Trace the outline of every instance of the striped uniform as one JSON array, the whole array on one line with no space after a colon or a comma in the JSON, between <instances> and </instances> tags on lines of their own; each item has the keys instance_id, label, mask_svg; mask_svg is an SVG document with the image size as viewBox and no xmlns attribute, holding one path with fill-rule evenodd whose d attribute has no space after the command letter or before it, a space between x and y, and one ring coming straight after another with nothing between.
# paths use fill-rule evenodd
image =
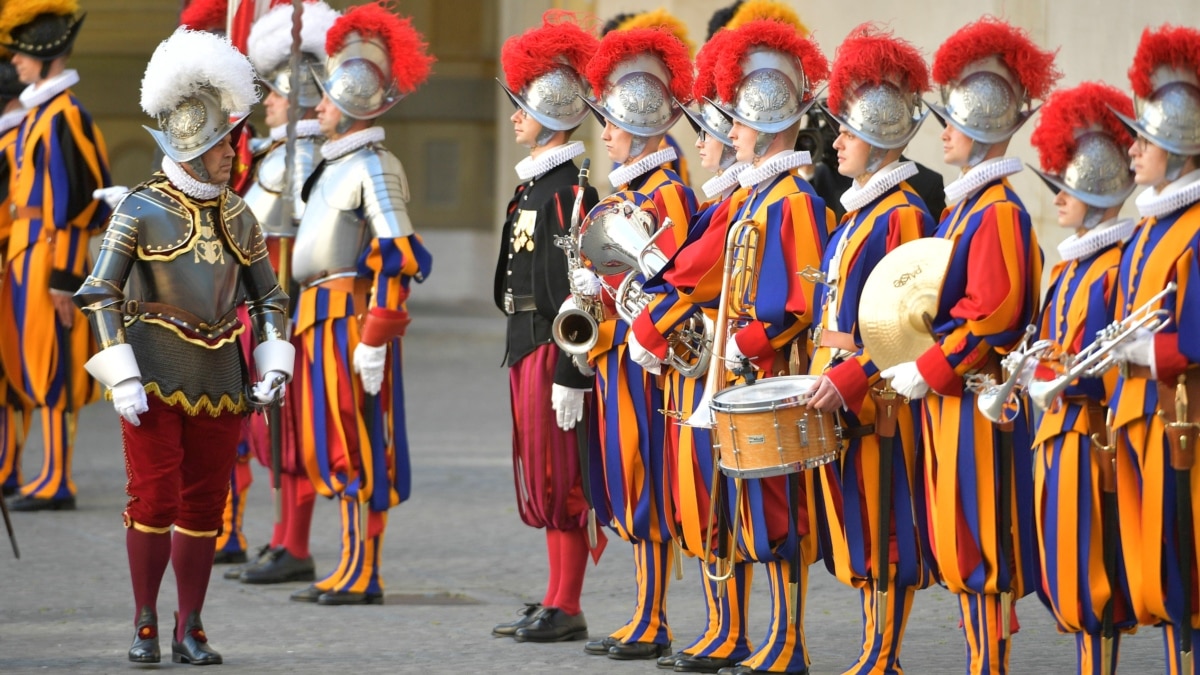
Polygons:
<instances>
[{"instance_id":1,"label":"striped uniform","mask_svg":"<svg viewBox=\"0 0 1200 675\"><path fill-rule=\"evenodd\" d=\"M1038 309L1042 256L1027 212L1005 178L985 184L945 213L936 235L955 243L932 325L939 341L916 361L931 390L923 401L926 490L933 552L943 585L959 596L971 672L1006 672L1009 649L1000 629L1000 593L1011 590L1016 598L1031 592L1036 582L1036 547L1033 524L1033 472L1029 422L1025 414L1018 415L1012 434L1010 517L1012 523L1008 561L1002 560L997 467L998 438L993 424L977 410L975 394L965 389L963 376L988 367L1019 342Z\"/></svg>"},{"instance_id":2,"label":"striped uniform","mask_svg":"<svg viewBox=\"0 0 1200 675\"><path fill-rule=\"evenodd\" d=\"M883 629L876 628L875 593L877 589L876 548L880 526L880 437L873 433L853 434L836 461L817 469L818 530L827 569L844 583L859 589L863 607L863 649L849 673L901 673L900 650L907 616L917 589L927 587L934 579L929 549L915 406L899 405L892 457L890 520L881 526L889 529L887 608ZM865 280L884 255L901 244L933 233L936 226L922 199L907 182L901 182L862 208L848 213L827 247L821 269L836 291L818 284L814 300L814 324L851 335L858 349L853 352L815 344L810 374L828 376L847 406L841 412L843 428L851 430L872 424L877 414L875 403L868 389L879 381L879 369L862 347L857 321ZM828 316L836 301L836 318Z\"/></svg>"},{"instance_id":3,"label":"striped uniform","mask_svg":"<svg viewBox=\"0 0 1200 675\"><path fill-rule=\"evenodd\" d=\"M1101 638L1103 611L1110 600L1114 601L1115 626L1130 629L1137 621L1130 610L1129 581L1119 555L1117 559L1116 593L1106 573L1104 563L1101 463L1110 461L1110 455L1093 446L1091 434L1106 438L1105 428L1092 428L1092 419L1103 420L1106 403L1116 384L1117 372L1111 369L1103 378L1085 378L1067 388L1062 404L1044 413L1035 438L1035 519L1041 577L1037 591L1056 619L1060 631L1074 633L1081 673L1101 674ZM1093 343L1097 332L1110 323L1113 313L1122 246L1119 241L1084 258L1064 260L1054 268L1040 324L1040 338L1053 341L1061 353L1076 354ZM1119 540L1119 528L1112 529Z\"/></svg>"},{"instance_id":4,"label":"striped uniform","mask_svg":"<svg viewBox=\"0 0 1200 675\"><path fill-rule=\"evenodd\" d=\"M746 633L746 607L753 571L749 565L738 562L735 577L729 580L723 596L704 572L715 573L706 536L710 507L709 493L715 465L710 430L674 423L667 425L666 462L673 472L667 477L678 540L682 550L699 559L706 609L705 632L679 652L695 657L741 660L751 653ZM729 207L732 195L703 204L690 228L687 241L658 276L648 281L644 289L654 297L635 321L633 329L641 345L665 360L669 347L666 338L700 310L715 322L723 267L724 241L733 212ZM681 414L683 419L690 417L704 392L705 376L689 378L670 368L663 376L666 408ZM713 306L700 308L699 302L709 302Z\"/></svg>"},{"instance_id":5,"label":"striped uniform","mask_svg":"<svg viewBox=\"0 0 1200 675\"><path fill-rule=\"evenodd\" d=\"M620 536L633 544L637 586L637 600L631 621L610 635L618 641L669 644L672 638L666 619L665 599L674 558L675 520L667 486L671 470L666 466L664 453L665 421L659 411L664 408L663 390L655 377L647 374L627 357L627 325L617 318L600 323L598 342L589 355L597 371L596 424L592 424L589 468L590 492L599 522L610 522ZM659 220L670 218L675 228L655 241L666 257L671 257L686 237L686 229L697 206L694 194L673 171L659 167L634 179L622 189L647 195L656 204ZM621 279L609 279L614 288Z\"/></svg>"},{"instance_id":6,"label":"striped uniform","mask_svg":"<svg viewBox=\"0 0 1200 675\"><path fill-rule=\"evenodd\" d=\"M411 480L404 403L401 336L408 317L405 307L411 279L427 277L433 260L416 233L392 238L376 237L367 230L369 238L358 258L357 277L341 277L304 288L294 303L293 343L297 345L296 400L307 419L298 420L297 438L309 477L319 494L339 498L342 528L341 556L334 571L314 585L319 591L361 593L376 597L384 593L379 567L388 509L408 499ZM383 384L378 396L366 397L351 360L359 342L390 345ZM379 335L363 335L362 327L372 325L357 318L364 314L383 318L388 328ZM310 197L305 220L314 211Z\"/></svg>"},{"instance_id":7,"label":"striped uniform","mask_svg":"<svg viewBox=\"0 0 1200 675\"><path fill-rule=\"evenodd\" d=\"M95 189L110 185L106 146L99 130L70 90L65 88L28 112L20 128L14 149L15 167L9 189L15 216L5 259L4 302L0 309L0 356L11 369L10 380L26 406L43 408L44 461L40 475L20 489L25 496L58 500L73 498L75 490L70 472L75 426L72 413L97 397L99 390L82 367L95 350L95 340L79 314L70 329L60 324L50 299L51 290L74 293L88 272L88 241L102 227L111 209L91 196Z\"/></svg>"},{"instance_id":8,"label":"striped uniform","mask_svg":"<svg viewBox=\"0 0 1200 675\"><path fill-rule=\"evenodd\" d=\"M0 403L0 486L6 494L15 492L22 483L20 473L20 457L21 447L29 429L31 418L16 404L19 398L15 393L10 393L6 367L0 369L0 396L5 397ZM11 210L10 187L15 161L16 140L20 129L21 115L9 113L0 117L0 251L6 251L13 223Z\"/></svg>"},{"instance_id":9,"label":"striped uniform","mask_svg":"<svg viewBox=\"0 0 1200 675\"><path fill-rule=\"evenodd\" d=\"M811 324L812 314L808 299L812 297L813 285L797 274L809 266L818 267L828 238L835 225L832 213L810 185L792 170L762 181L749 190L736 193L730 204L733 222L751 218L759 237L758 256L753 262L758 282L744 321L735 334L739 349L756 364L786 363L796 339L802 336ZM765 563L771 601L771 618L767 636L755 651L740 663L753 669L785 672L804 671L809 661L803 633L803 606L809 566L818 558L817 540L811 536L815 511L810 471L799 477L798 511L789 518L789 476L743 480L742 504L734 504L735 480L725 478L726 509L737 509L743 522L738 545L743 560ZM799 589L796 625L790 622L788 585L794 575ZM782 371L776 364L762 369L768 375Z\"/></svg>"},{"instance_id":10,"label":"striped uniform","mask_svg":"<svg viewBox=\"0 0 1200 675\"><path fill-rule=\"evenodd\" d=\"M1185 614L1179 570L1176 504L1176 471L1170 466L1162 419L1155 414L1160 404L1155 380L1145 379L1145 371L1120 378L1110 402L1119 444L1117 455L1118 505L1124 554L1133 608L1140 624L1164 623L1164 648L1168 673L1178 673L1178 627ZM1143 218L1124 251L1119 272L1115 319L1122 319L1141 306L1173 280L1179 287L1159 305L1170 312L1171 322L1155 339L1155 362L1158 381L1172 383L1182 374L1195 378L1194 365L1200 362L1200 346L1193 340L1181 340L1179 335L1195 335L1200 326L1200 287L1190 283L1200 277L1200 202L1191 202L1164 216ZM1193 627L1193 654L1200 645L1200 624L1196 620L1197 584L1193 582L1190 614ZM1200 471L1191 471L1192 523L1199 524L1195 495L1200 494ZM1195 579L1198 556L1193 550L1191 576ZM1193 400L1189 413L1197 408Z\"/></svg>"}]
</instances>

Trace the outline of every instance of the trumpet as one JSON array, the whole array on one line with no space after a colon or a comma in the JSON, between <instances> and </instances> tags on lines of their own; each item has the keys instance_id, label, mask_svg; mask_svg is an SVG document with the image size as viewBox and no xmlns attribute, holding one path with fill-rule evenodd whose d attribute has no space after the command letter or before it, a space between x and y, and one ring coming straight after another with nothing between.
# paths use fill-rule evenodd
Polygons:
<instances>
[{"instance_id":1,"label":"trumpet","mask_svg":"<svg viewBox=\"0 0 1200 675\"><path fill-rule=\"evenodd\" d=\"M555 318L551 327L552 338L563 351L570 355L577 369L584 375L594 375L594 370L587 364L587 355L599 338L599 322L603 320L603 305L581 293L574 282L573 271L583 267L581 256L580 213L584 196L588 186L590 159L583 159L578 177L579 187L573 207L568 236L555 236L554 244L563 250L567 258L568 277L577 308L560 312Z\"/></svg>"},{"instance_id":2,"label":"trumpet","mask_svg":"<svg viewBox=\"0 0 1200 675\"><path fill-rule=\"evenodd\" d=\"M1031 324L1026 329L1025 337L1017 348L1005 356L1001 363L1003 372L1007 379L999 385L989 376L972 375L967 377L967 387L976 393L977 408L985 417L994 423L1002 424L1014 421L1020 411L1020 400L1019 391L1027 388L1032 379L1036 363L1048 357L1055 347L1052 340L1040 340L1030 345L1028 344L1037 328Z\"/></svg>"},{"instance_id":3,"label":"trumpet","mask_svg":"<svg viewBox=\"0 0 1200 675\"><path fill-rule=\"evenodd\" d=\"M1098 331L1094 342L1074 356L1065 359L1064 364L1066 369L1062 375L1050 381L1032 381L1026 389L1032 402L1042 411L1052 407L1066 389L1079 377L1099 377L1118 363L1112 353L1115 347L1132 339L1138 331L1143 329L1153 333L1158 333L1171 323L1171 314L1167 309L1154 309L1168 294L1174 293L1177 287L1174 282L1169 282L1165 288L1127 316Z\"/></svg>"}]
</instances>

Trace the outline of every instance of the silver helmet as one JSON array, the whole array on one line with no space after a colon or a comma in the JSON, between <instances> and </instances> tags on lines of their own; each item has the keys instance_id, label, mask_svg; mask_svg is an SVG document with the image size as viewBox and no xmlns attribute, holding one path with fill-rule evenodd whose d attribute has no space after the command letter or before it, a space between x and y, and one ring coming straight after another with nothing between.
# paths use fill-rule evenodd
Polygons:
<instances>
[{"instance_id":1,"label":"silver helmet","mask_svg":"<svg viewBox=\"0 0 1200 675\"><path fill-rule=\"evenodd\" d=\"M247 41L247 53L261 80L267 87L280 96L287 97L293 86L297 88L300 107L311 109L319 103L322 95L311 68L326 59L325 46L327 32L340 15L324 1L309 1L302 4L300 36L300 49L301 63L297 72L293 73L290 66L293 20L293 9L290 4L277 6L254 22Z\"/></svg>"},{"instance_id":2,"label":"silver helmet","mask_svg":"<svg viewBox=\"0 0 1200 675\"><path fill-rule=\"evenodd\" d=\"M668 88L672 77L664 61L653 53L642 53L622 61L614 67L607 77L599 100L585 99L601 123L608 121L636 137L644 139L664 134L675 124L683 113Z\"/></svg>"},{"instance_id":3,"label":"silver helmet","mask_svg":"<svg viewBox=\"0 0 1200 675\"><path fill-rule=\"evenodd\" d=\"M763 134L776 134L796 124L810 108L814 100L809 82L798 59L790 54L760 46L748 51L741 62L744 74L731 105L710 99L712 103L734 119Z\"/></svg>"},{"instance_id":4,"label":"silver helmet","mask_svg":"<svg viewBox=\"0 0 1200 675\"><path fill-rule=\"evenodd\" d=\"M703 99L697 106L686 106L676 101L686 116L694 131L698 134L702 132L717 139L723 147L719 165L724 170L736 162L736 152L729 135L732 128L732 120L713 103Z\"/></svg>"},{"instance_id":5,"label":"silver helmet","mask_svg":"<svg viewBox=\"0 0 1200 675\"><path fill-rule=\"evenodd\" d=\"M514 92L502 80L497 80L511 101L551 132L574 130L587 116L588 108L584 101L589 92L584 80L570 65L563 61L545 73L531 80L518 92Z\"/></svg>"},{"instance_id":6,"label":"silver helmet","mask_svg":"<svg viewBox=\"0 0 1200 675\"><path fill-rule=\"evenodd\" d=\"M838 111L831 110L823 105L826 113L838 123L852 129L856 135L874 147L887 150L905 147L917 133L929 111L922 111L922 101L916 93L903 91L895 83L883 82L877 85L865 84L858 87L844 98L844 103Z\"/></svg>"},{"instance_id":7,"label":"silver helmet","mask_svg":"<svg viewBox=\"0 0 1200 675\"><path fill-rule=\"evenodd\" d=\"M321 89L341 112L350 118L364 120L373 119L383 114L405 97L397 88L392 78L390 57L382 40L372 36L365 37L357 32L348 35L343 46L336 54L331 54L325 64L313 66L313 72Z\"/></svg>"},{"instance_id":8,"label":"silver helmet","mask_svg":"<svg viewBox=\"0 0 1200 675\"><path fill-rule=\"evenodd\" d=\"M1115 113L1136 134L1140 134L1168 152L1167 180L1178 178L1188 157L1200 155L1200 84L1196 72L1172 67L1168 65L1160 65L1150 76L1152 92L1146 99L1139 96L1134 97L1135 118Z\"/></svg>"},{"instance_id":9,"label":"silver helmet","mask_svg":"<svg viewBox=\"0 0 1200 675\"><path fill-rule=\"evenodd\" d=\"M187 163L198 158L233 130L249 113L258 96L253 66L226 38L210 33L179 29L157 47L146 69L141 88L141 106L146 113L157 120L158 129L146 128L167 157L178 163Z\"/></svg>"},{"instance_id":10,"label":"silver helmet","mask_svg":"<svg viewBox=\"0 0 1200 675\"><path fill-rule=\"evenodd\" d=\"M1063 191L1082 202L1088 207L1084 217L1083 227L1090 229L1103 222L1106 210L1123 204L1135 188L1125 148L1119 147L1109 134L1097 130L1088 130L1077 138L1077 149L1060 176L1031 167L1053 192Z\"/></svg>"},{"instance_id":11,"label":"silver helmet","mask_svg":"<svg viewBox=\"0 0 1200 675\"><path fill-rule=\"evenodd\" d=\"M941 103L926 103L941 118L978 143L973 146L973 153L981 146L986 154L986 147L1009 139L1036 111L1019 79L1003 62L998 55L992 55L965 66L956 82L940 87Z\"/></svg>"}]
</instances>

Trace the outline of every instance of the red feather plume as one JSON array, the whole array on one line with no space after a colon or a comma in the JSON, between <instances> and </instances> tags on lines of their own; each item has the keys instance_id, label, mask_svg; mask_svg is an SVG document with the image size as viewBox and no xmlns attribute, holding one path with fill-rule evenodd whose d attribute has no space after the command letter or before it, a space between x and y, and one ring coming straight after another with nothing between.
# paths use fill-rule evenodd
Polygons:
<instances>
[{"instance_id":1,"label":"red feather plume","mask_svg":"<svg viewBox=\"0 0 1200 675\"><path fill-rule=\"evenodd\" d=\"M1146 28L1143 33L1128 74L1133 91L1140 98L1147 98L1155 91L1150 79L1153 73L1160 65L1167 65L1196 73L1197 79L1200 79L1200 31L1190 28L1165 24L1156 30Z\"/></svg>"},{"instance_id":2,"label":"red feather plume","mask_svg":"<svg viewBox=\"0 0 1200 675\"><path fill-rule=\"evenodd\" d=\"M1113 139L1120 148L1127 148L1134 140L1126 127L1112 112L1110 108L1130 117L1133 117L1133 105L1130 97L1111 85L1094 82L1086 82L1072 88L1055 90L1041 107L1038 123L1030 139L1031 144L1037 149L1042 170L1060 176L1073 157L1077 147L1076 134L1082 130L1098 127Z\"/></svg>"},{"instance_id":3,"label":"red feather plume","mask_svg":"<svg viewBox=\"0 0 1200 675\"><path fill-rule=\"evenodd\" d=\"M228 8L228 0L193 0L182 12L180 18L180 25L189 29L201 31L225 30L227 22Z\"/></svg>"},{"instance_id":4,"label":"red feather plume","mask_svg":"<svg viewBox=\"0 0 1200 675\"><path fill-rule=\"evenodd\" d=\"M326 37L326 52L332 55L341 50L348 35L355 32L360 35L377 37L384 42L391 60L392 76L399 90L406 94L411 93L429 77L435 58L427 53L428 46L423 37L413 26L410 18L396 16L389 8L390 4L384 0L373 2L351 8L340 17L329 30Z\"/></svg>"},{"instance_id":5,"label":"red feather plume","mask_svg":"<svg viewBox=\"0 0 1200 675\"><path fill-rule=\"evenodd\" d=\"M828 103L830 110L840 111L845 95L850 93L850 88L865 84L877 85L886 80L899 84L906 92L922 93L929 89L929 77L926 63L916 47L873 24L867 23L855 28L837 49L830 76Z\"/></svg>"},{"instance_id":6,"label":"red feather plume","mask_svg":"<svg viewBox=\"0 0 1200 675\"><path fill-rule=\"evenodd\" d=\"M641 28L639 29L615 30L610 32L601 39L596 53L587 65L586 74L596 96L603 97L606 78L619 63L629 58L651 51L663 61L670 76L668 87L672 95L682 102L690 99L693 82L692 66L686 45L664 28Z\"/></svg>"},{"instance_id":7,"label":"red feather plume","mask_svg":"<svg viewBox=\"0 0 1200 675\"><path fill-rule=\"evenodd\" d=\"M715 70L716 64L728 41L733 31L725 29L720 29L698 51L695 61L695 79L692 90L693 100L700 102L705 98L716 98L717 94L715 79Z\"/></svg>"},{"instance_id":8,"label":"red feather plume","mask_svg":"<svg viewBox=\"0 0 1200 675\"><path fill-rule=\"evenodd\" d=\"M511 37L504 43L501 53L501 62L509 88L519 92L532 80L544 74L557 64L557 58L562 57L577 72L582 74L599 46L599 39L579 25L572 13L559 10L550 10L543 14L543 24L520 35Z\"/></svg>"},{"instance_id":9,"label":"red feather plume","mask_svg":"<svg viewBox=\"0 0 1200 675\"><path fill-rule=\"evenodd\" d=\"M755 20L733 31L717 60L714 76L718 94L724 101L733 101L736 93L736 88L743 78L742 59L751 48L760 46L790 54L798 59L812 89L827 79L829 74L828 63L815 42L802 36L794 26L771 20ZM808 101L813 94L811 90L804 95Z\"/></svg>"},{"instance_id":10,"label":"red feather plume","mask_svg":"<svg viewBox=\"0 0 1200 675\"><path fill-rule=\"evenodd\" d=\"M942 86L957 80L964 67L994 54L1012 71L1032 99L1042 99L1061 76L1054 63L1057 51L1042 50L1030 39L1026 31L1013 26L997 18L985 16L977 22L967 25L949 37L935 53L932 71L933 79Z\"/></svg>"}]
</instances>

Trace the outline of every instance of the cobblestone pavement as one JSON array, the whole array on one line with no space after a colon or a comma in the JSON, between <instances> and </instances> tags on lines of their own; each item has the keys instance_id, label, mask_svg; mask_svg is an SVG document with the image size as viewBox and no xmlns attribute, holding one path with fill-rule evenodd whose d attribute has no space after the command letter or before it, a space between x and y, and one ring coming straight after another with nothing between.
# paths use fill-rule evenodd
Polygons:
<instances>
[{"instance_id":1,"label":"cobblestone pavement","mask_svg":"<svg viewBox=\"0 0 1200 675\"><path fill-rule=\"evenodd\" d=\"M619 662L583 654L582 643L522 644L489 636L492 624L508 620L524 601L538 601L544 589L544 536L520 523L512 495L506 370L501 369L503 320L482 308L451 310L416 306L405 351L414 483L412 500L391 512L383 565L388 603L369 607L327 607L289 602L288 594L304 585L250 586L223 579L216 568L203 618L212 643L227 660L220 672L269 673L561 673L661 673L649 662ZM133 614L120 517L124 478L116 417L105 403L82 410L75 462L79 511L12 515L23 556L18 562L0 541L0 673L113 673L137 669L126 661ZM814 675L839 672L857 656L860 636L857 593L842 586L819 566L812 569L805 619ZM909 674L963 673L964 651L954 598L941 588L919 592L909 623L903 659ZM623 624L632 608L632 560L628 546L614 537L600 564L589 569L582 602L594 638ZM1018 604L1022 629L1013 644L1012 673L1070 673L1075 657L1072 638L1057 633L1049 614L1032 595ZM671 624L679 647L697 635L702 619L698 567L687 560L684 580L673 582L669 598ZM1122 645L1122 673L1162 672L1160 631L1146 628ZM272 514L267 472L257 466L245 525L253 548L269 538ZM319 501L313 531L313 551L320 574L337 560L337 515L333 503ZM766 634L766 583L758 583L750 607L752 637ZM158 606L166 630L176 601L173 579L168 571ZM35 475L41 459L39 434L34 432L23 464L27 476ZM162 669L187 668L163 662Z\"/></svg>"}]
</instances>

